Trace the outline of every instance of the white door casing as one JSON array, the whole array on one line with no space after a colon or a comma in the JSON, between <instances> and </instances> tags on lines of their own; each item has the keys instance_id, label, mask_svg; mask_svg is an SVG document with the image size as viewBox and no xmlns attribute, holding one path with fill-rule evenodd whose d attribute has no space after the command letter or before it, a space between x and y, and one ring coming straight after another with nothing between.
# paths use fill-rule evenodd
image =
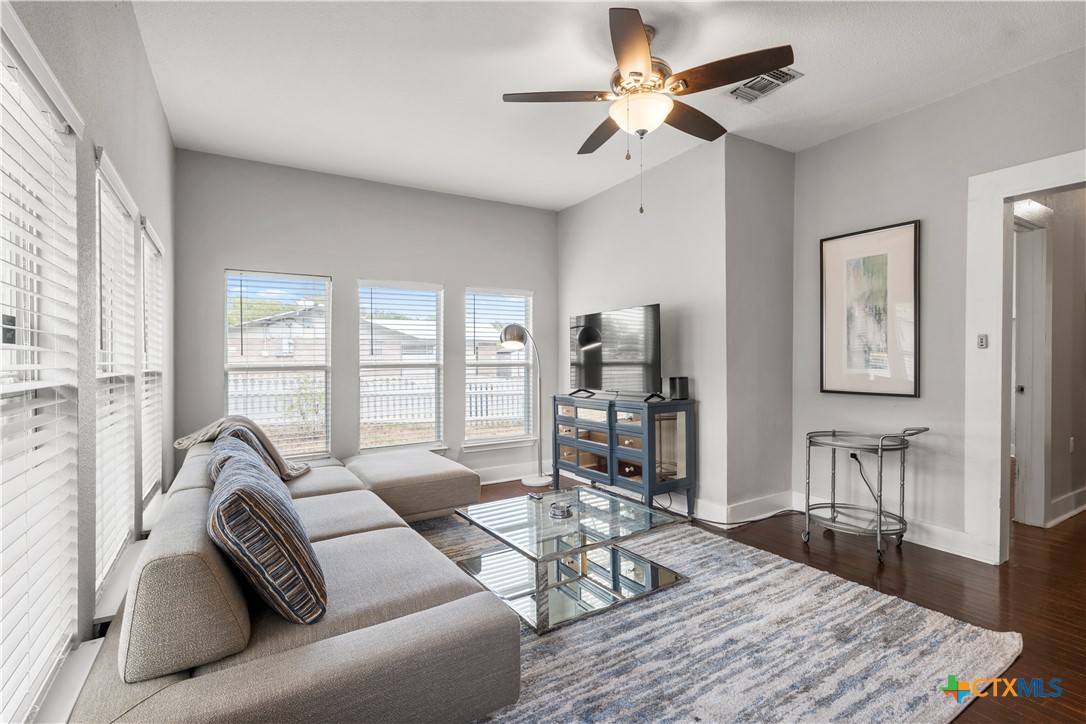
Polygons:
<instances>
[{"instance_id":1,"label":"white door casing","mask_svg":"<svg viewBox=\"0 0 1086 724\"><path fill-rule=\"evenodd\" d=\"M1086 148L1057 156L970 177L968 187L966 256L965 415L964 428L965 478L964 485L965 517L961 542L972 557L996 564L1008 559L1010 521L1009 498L1009 459L1010 429L1011 309L1013 257L1013 213L1004 207L1007 199L1040 191L1068 187L1086 182ZM977 346L977 334L988 334L989 345L982 349Z\"/></svg>"}]
</instances>

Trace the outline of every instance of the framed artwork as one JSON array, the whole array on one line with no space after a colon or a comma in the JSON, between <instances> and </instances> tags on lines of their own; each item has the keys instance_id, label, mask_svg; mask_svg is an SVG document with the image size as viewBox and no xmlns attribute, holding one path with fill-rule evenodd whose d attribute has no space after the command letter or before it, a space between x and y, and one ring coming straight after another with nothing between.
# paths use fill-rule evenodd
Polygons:
<instances>
[{"instance_id":1,"label":"framed artwork","mask_svg":"<svg viewBox=\"0 0 1086 724\"><path fill-rule=\"evenodd\" d=\"M821 392L916 397L920 395L919 244L920 221L913 221L821 239Z\"/></svg>"}]
</instances>

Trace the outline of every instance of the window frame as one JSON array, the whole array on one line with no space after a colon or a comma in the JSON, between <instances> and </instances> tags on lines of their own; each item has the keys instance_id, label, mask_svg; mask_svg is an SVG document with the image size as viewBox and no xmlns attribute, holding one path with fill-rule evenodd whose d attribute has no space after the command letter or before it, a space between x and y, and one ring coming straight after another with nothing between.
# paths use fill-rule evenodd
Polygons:
<instances>
[{"instance_id":1,"label":"window frame","mask_svg":"<svg viewBox=\"0 0 1086 724\"><path fill-rule=\"evenodd\" d=\"M436 450L445 448L444 435L446 430L445 417L446 410L445 399L446 384L445 377L445 349L444 336L445 314L445 290L443 284L411 281L374 280L358 279L356 292L359 314L358 332L359 388L358 400L359 420L357 441L360 454L389 449L417 447ZM388 369L392 370L413 369L433 369L435 381L434 439L422 441L411 441L365 447L362 438L362 407L363 401L362 376L365 369ZM435 309L436 320L434 362L410 362L362 363L362 293L364 289L376 289L436 292Z\"/></svg>"},{"instance_id":2,"label":"window frame","mask_svg":"<svg viewBox=\"0 0 1086 724\"><path fill-rule=\"evenodd\" d=\"M144 508L165 485L166 465L164 449L165 425L165 391L166 341L165 318L166 307L165 290L165 250L160 238L146 217L141 217L140 222L141 247L140 251L141 273L142 332L139 406L140 414L141 448L144 458L148 453L146 414L147 375L157 376L157 401L159 418L158 441L158 480L149 486L147 479L141 479L141 501ZM150 242L158 259L161 286L156 290L159 294L152 300L158 307L158 340L160 360L151 360L149 347L151 330L148 310L147 247L145 241ZM147 460L143 459L141 467L143 473L147 472Z\"/></svg>"},{"instance_id":3,"label":"window frame","mask_svg":"<svg viewBox=\"0 0 1086 724\"><path fill-rule=\"evenodd\" d=\"M142 471L137 469L135 451L140 419L137 371L139 357L137 333L137 305L142 303L137 296L137 265L141 257L137 245L139 212L134 200L105 150L97 146L96 203L97 307L95 379L96 417L101 411L101 395L120 384L125 390L127 409L123 411L131 436L126 447L122 442L122 458L109 456L108 465L120 465L125 478L116 483L116 496L123 508L120 518L127 526L123 541L116 530L104 530L102 526L108 522L101 513L109 501L103 494L103 430L100 419L96 420L95 549L95 596L100 595L112 570L126 548L134 539L136 496ZM116 337L111 329L107 351L104 316L104 263L102 223L102 206L106 189L115 198L129 222L122 231L128 232L127 244L131 266L131 347L129 360L114 358ZM103 371L102 354L110 353L109 370ZM114 535L118 540L101 541L102 534ZM131 465L131 477L125 468ZM129 483L127 494L123 488Z\"/></svg>"},{"instance_id":4,"label":"window frame","mask_svg":"<svg viewBox=\"0 0 1086 724\"><path fill-rule=\"evenodd\" d=\"M290 455L282 451L285 458L301 461L328 458L331 454L331 435L332 405L331 392L332 362L331 358L332 342L332 322L333 278L326 275L274 272L225 268L224 273L223 320L223 354L224 366L223 389L223 405L224 415L230 415L230 372L287 372L322 371L324 375L324 444L323 450ZM325 360L323 364L241 363L229 363L229 309L227 301L230 290L230 279L232 275L248 276L257 279L289 279L319 281L325 282L325 321L324 330ZM265 354L267 360L292 359L281 355Z\"/></svg>"},{"instance_id":5,"label":"window frame","mask_svg":"<svg viewBox=\"0 0 1086 724\"><path fill-rule=\"evenodd\" d=\"M512 447L534 443L538 437L536 408L539 382L536 361L538 350L534 348L534 290L467 286L464 291L464 326L465 360L464 389L465 398L464 411L464 436L463 447L467 449L476 448ZM525 417L527 432L513 435L495 435L483 437L469 437L468 412L468 387L471 369L494 367L525 370ZM474 328L474 321L469 320L469 297L479 295L512 296L524 298L526 305L526 327L531 335L529 342L524 348L524 360L509 361L469 359L469 330Z\"/></svg>"}]
</instances>

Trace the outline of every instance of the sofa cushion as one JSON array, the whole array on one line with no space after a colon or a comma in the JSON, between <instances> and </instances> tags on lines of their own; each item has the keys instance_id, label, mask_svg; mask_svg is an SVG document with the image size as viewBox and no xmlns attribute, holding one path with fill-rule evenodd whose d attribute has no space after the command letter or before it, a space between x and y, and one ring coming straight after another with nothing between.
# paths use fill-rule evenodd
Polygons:
<instances>
[{"instance_id":1,"label":"sofa cushion","mask_svg":"<svg viewBox=\"0 0 1086 724\"><path fill-rule=\"evenodd\" d=\"M400 515L406 517L434 511L443 511L479 502L480 479L478 474L457 462L426 450L402 450L358 455L346 460L344 465L365 484L366 489L373 491Z\"/></svg>"},{"instance_id":2,"label":"sofa cushion","mask_svg":"<svg viewBox=\"0 0 1086 724\"><path fill-rule=\"evenodd\" d=\"M292 622L310 624L319 620L326 611L327 593L323 573L284 483L273 471L261 462L242 457L232 457L225 464L213 491L207 524L208 534L249 581L254 589L279 615Z\"/></svg>"},{"instance_id":3,"label":"sofa cushion","mask_svg":"<svg viewBox=\"0 0 1086 724\"><path fill-rule=\"evenodd\" d=\"M187 670L142 681L126 683L119 674L117 664L119 653L120 636L124 620L124 606L122 606L108 628L87 677L78 693L78 697L68 721L73 722L91 722L112 721L171 685L190 678L191 673Z\"/></svg>"},{"instance_id":4,"label":"sofa cushion","mask_svg":"<svg viewBox=\"0 0 1086 724\"><path fill-rule=\"evenodd\" d=\"M187 450L185 459L187 460L191 458L209 455L213 444L212 442L204 442L202 443L197 443Z\"/></svg>"},{"instance_id":5,"label":"sofa cushion","mask_svg":"<svg viewBox=\"0 0 1086 724\"><path fill-rule=\"evenodd\" d=\"M408 526L403 520L372 492L355 490L338 493L302 498L292 501L311 542L378 529Z\"/></svg>"},{"instance_id":6,"label":"sofa cushion","mask_svg":"<svg viewBox=\"0 0 1086 724\"><path fill-rule=\"evenodd\" d=\"M172 496L183 491L195 489L204 489L209 490L214 486L207 472L207 461L209 457L206 453L198 456L189 456L184 462L168 489L167 495Z\"/></svg>"},{"instance_id":7,"label":"sofa cushion","mask_svg":"<svg viewBox=\"0 0 1086 724\"><path fill-rule=\"evenodd\" d=\"M208 489L195 488L173 494L166 503L153 532L145 545L131 577L120 626L117 666L122 679L128 683L139 682L189 669L243 650L249 641L250 621L244 594L229 565L205 533L205 525L211 493Z\"/></svg>"},{"instance_id":8,"label":"sofa cushion","mask_svg":"<svg viewBox=\"0 0 1086 724\"><path fill-rule=\"evenodd\" d=\"M286 483L290 496L295 499L354 490L364 490L365 486L356 476L344 467L340 466L314 467L307 474Z\"/></svg>"},{"instance_id":9,"label":"sofa cushion","mask_svg":"<svg viewBox=\"0 0 1086 724\"><path fill-rule=\"evenodd\" d=\"M249 646L242 652L199 668L192 673L198 676L362 628L374 625L462 598L483 590L481 586L410 528L390 528L324 540L313 545L325 571L328 584L328 611L322 620L310 626L293 626L271 611L254 605L251 611L253 631Z\"/></svg>"},{"instance_id":10,"label":"sofa cushion","mask_svg":"<svg viewBox=\"0 0 1086 724\"><path fill-rule=\"evenodd\" d=\"M343 467L343 462L334 457L330 457L326 458L314 459L307 461L311 468L332 467Z\"/></svg>"}]
</instances>

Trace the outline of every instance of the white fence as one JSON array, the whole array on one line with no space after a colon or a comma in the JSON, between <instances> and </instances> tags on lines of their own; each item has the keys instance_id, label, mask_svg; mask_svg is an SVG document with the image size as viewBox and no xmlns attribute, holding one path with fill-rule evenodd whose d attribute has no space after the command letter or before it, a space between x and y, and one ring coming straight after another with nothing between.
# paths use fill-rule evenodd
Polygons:
<instances>
[{"instance_id":1,"label":"white fence","mask_svg":"<svg viewBox=\"0 0 1086 724\"><path fill-rule=\"evenodd\" d=\"M282 418L312 407L314 413L323 414L324 382L322 372L315 375L303 373L299 376L278 373L230 375L227 394L234 403L232 408L261 422ZM362 421L400 423L432 422L438 405L435 405L436 381L432 375L420 376L362 377L361 384L360 412ZM523 378L494 377L474 379L465 386L466 419L469 423L524 420L531 414L531 388Z\"/></svg>"}]
</instances>

